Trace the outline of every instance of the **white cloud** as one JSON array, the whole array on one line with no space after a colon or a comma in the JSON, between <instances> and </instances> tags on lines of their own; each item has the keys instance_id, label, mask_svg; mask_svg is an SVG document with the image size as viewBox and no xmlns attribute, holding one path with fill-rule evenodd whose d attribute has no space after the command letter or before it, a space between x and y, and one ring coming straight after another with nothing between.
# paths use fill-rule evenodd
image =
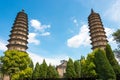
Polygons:
<instances>
[{"instance_id":1,"label":"white cloud","mask_svg":"<svg viewBox=\"0 0 120 80\"><path fill-rule=\"evenodd\" d=\"M112 37L113 32L114 32L116 31L112 28L105 27L105 31L106 33L107 39L109 42L110 43L115 43L113 36Z\"/></svg>"},{"instance_id":2,"label":"white cloud","mask_svg":"<svg viewBox=\"0 0 120 80\"><path fill-rule=\"evenodd\" d=\"M6 48L7 42L5 42L5 41L0 39L0 50L3 51L7 50L7 46Z\"/></svg>"},{"instance_id":3,"label":"white cloud","mask_svg":"<svg viewBox=\"0 0 120 80\"><path fill-rule=\"evenodd\" d=\"M40 35L42 36L49 36L50 34L50 32L45 32Z\"/></svg>"},{"instance_id":4,"label":"white cloud","mask_svg":"<svg viewBox=\"0 0 120 80\"><path fill-rule=\"evenodd\" d=\"M67 45L68 47L77 48L81 46L89 46L91 42L90 39L88 26L85 24L81 26L80 31L77 35L74 36L67 40ZM105 26L105 30L107 37L107 38L110 44L116 43L114 42L116 41L113 41L112 33L114 32L114 29L113 29L106 27Z\"/></svg>"},{"instance_id":5,"label":"white cloud","mask_svg":"<svg viewBox=\"0 0 120 80\"><path fill-rule=\"evenodd\" d=\"M34 19L30 20L30 22L31 26L36 30L34 31L46 32L44 31L52 26L49 25L42 25L41 22L35 19Z\"/></svg>"},{"instance_id":6,"label":"white cloud","mask_svg":"<svg viewBox=\"0 0 120 80\"><path fill-rule=\"evenodd\" d=\"M120 1L120 0L115 0L115 1L109 8L105 13L105 16L110 19L117 22L120 21L120 14L119 16L120 12L120 8L119 10L120 6L120 3L119 5Z\"/></svg>"},{"instance_id":7,"label":"white cloud","mask_svg":"<svg viewBox=\"0 0 120 80\"><path fill-rule=\"evenodd\" d=\"M34 53L28 52L30 57L31 57L32 60L34 64L35 65L38 61L40 65L43 61L44 58L45 60L48 66L50 63L51 65L55 65L55 66L60 64L60 60L68 60L70 58L68 56L64 57L56 57L46 58L41 56Z\"/></svg>"},{"instance_id":8,"label":"white cloud","mask_svg":"<svg viewBox=\"0 0 120 80\"><path fill-rule=\"evenodd\" d=\"M34 43L35 45L39 45L40 43L40 42L37 38L36 40L37 33L29 33L28 38L29 36L28 42L30 43Z\"/></svg>"},{"instance_id":9,"label":"white cloud","mask_svg":"<svg viewBox=\"0 0 120 80\"><path fill-rule=\"evenodd\" d=\"M90 45L90 41L89 32L88 26L86 24L84 25L80 28L80 30L79 34L78 34L67 40L67 45L70 47L77 48L82 45L85 46L86 46Z\"/></svg>"},{"instance_id":10,"label":"white cloud","mask_svg":"<svg viewBox=\"0 0 120 80\"><path fill-rule=\"evenodd\" d=\"M78 22L77 19L73 19L73 23L77 26L78 26Z\"/></svg>"}]
</instances>

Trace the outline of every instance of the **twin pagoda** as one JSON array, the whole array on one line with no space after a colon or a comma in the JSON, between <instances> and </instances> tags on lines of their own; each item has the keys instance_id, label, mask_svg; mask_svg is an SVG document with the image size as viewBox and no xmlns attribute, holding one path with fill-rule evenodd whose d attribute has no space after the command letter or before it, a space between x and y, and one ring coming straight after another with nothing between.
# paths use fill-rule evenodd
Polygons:
<instances>
[{"instance_id":1,"label":"twin pagoda","mask_svg":"<svg viewBox=\"0 0 120 80\"><path fill-rule=\"evenodd\" d=\"M23 10L19 12L16 17L11 31L10 30L11 34L9 35L10 37L9 41L8 39L9 44L7 46L8 50L17 50L21 51L26 52L26 51L28 47L27 48L28 40L27 42L28 36L28 19L27 14L23 11L25 10ZM88 18L89 30L92 43L91 42L92 46L92 50L96 49L97 48L105 49L106 46L108 41L107 40L106 34L104 28L99 14L93 11L93 9L92 9L90 14Z\"/></svg>"}]
</instances>

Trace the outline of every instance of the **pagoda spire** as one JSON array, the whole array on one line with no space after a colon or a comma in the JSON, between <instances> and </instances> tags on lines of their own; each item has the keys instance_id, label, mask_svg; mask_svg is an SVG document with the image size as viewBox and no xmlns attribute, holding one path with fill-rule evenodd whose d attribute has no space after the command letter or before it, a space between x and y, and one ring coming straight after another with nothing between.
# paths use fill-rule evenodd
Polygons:
<instances>
[{"instance_id":1,"label":"pagoda spire","mask_svg":"<svg viewBox=\"0 0 120 80\"><path fill-rule=\"evenodd\" d=\"M25 12L25 10L23 8L21 12Z\"/></svg>"},{"instance_id":2,"label":"pagoda spire","mask_svg":"<svg viewBox=\"0 0 120 80\"><path fill-rule=\"evenodd\" d=\"M94 13L93 7L91 10L91 13Z\"/></svg>"}]
</instances>

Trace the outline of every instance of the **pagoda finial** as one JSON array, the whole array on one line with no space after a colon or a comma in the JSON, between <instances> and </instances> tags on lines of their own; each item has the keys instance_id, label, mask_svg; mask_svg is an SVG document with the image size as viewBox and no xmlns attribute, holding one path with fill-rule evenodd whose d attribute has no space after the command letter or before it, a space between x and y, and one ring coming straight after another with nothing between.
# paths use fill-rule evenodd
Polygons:
<instances>
[{"instance_id":1,"label":"pagoda finial","mask_svg":"<svg viewBox=\"0 0 120 80\"><path fill-rule=\"evenodd\" d=\"M91 10L91 13L94 13L93 7Z\"/></svg>"},{"instance_id":2,"label":"pagoda finial","mask_svg":"<svg viewBox=\"0 0 120 80\"><path fill-rule=\"evenodd\" d=\"M22 12L24 12L24 9L22 9Z\"/></svg>"}]
</instances>

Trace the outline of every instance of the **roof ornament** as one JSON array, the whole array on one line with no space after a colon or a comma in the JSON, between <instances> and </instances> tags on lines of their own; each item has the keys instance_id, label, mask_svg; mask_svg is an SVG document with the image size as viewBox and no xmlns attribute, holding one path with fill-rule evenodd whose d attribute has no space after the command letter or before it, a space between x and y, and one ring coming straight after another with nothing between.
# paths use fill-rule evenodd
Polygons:
<instances>
[{"instance_id":1,"label":"roof ornament","mask_svg":"<svg viewBox=\"0 0 120 80\"><path fill-rule=\"evenodd\" d=\"M93 7L91 10L91 13L94 13Z\"/></svg>"},{"instance_id":2,"label":"roof ornament","mask_svg":"<svg viewBox=\"0 0 120 80\"><path fill-rule=\"evenodd\" d=\"M24 12L24 9L22 9L22 12Z\"/></svg>"}]
</instances>

